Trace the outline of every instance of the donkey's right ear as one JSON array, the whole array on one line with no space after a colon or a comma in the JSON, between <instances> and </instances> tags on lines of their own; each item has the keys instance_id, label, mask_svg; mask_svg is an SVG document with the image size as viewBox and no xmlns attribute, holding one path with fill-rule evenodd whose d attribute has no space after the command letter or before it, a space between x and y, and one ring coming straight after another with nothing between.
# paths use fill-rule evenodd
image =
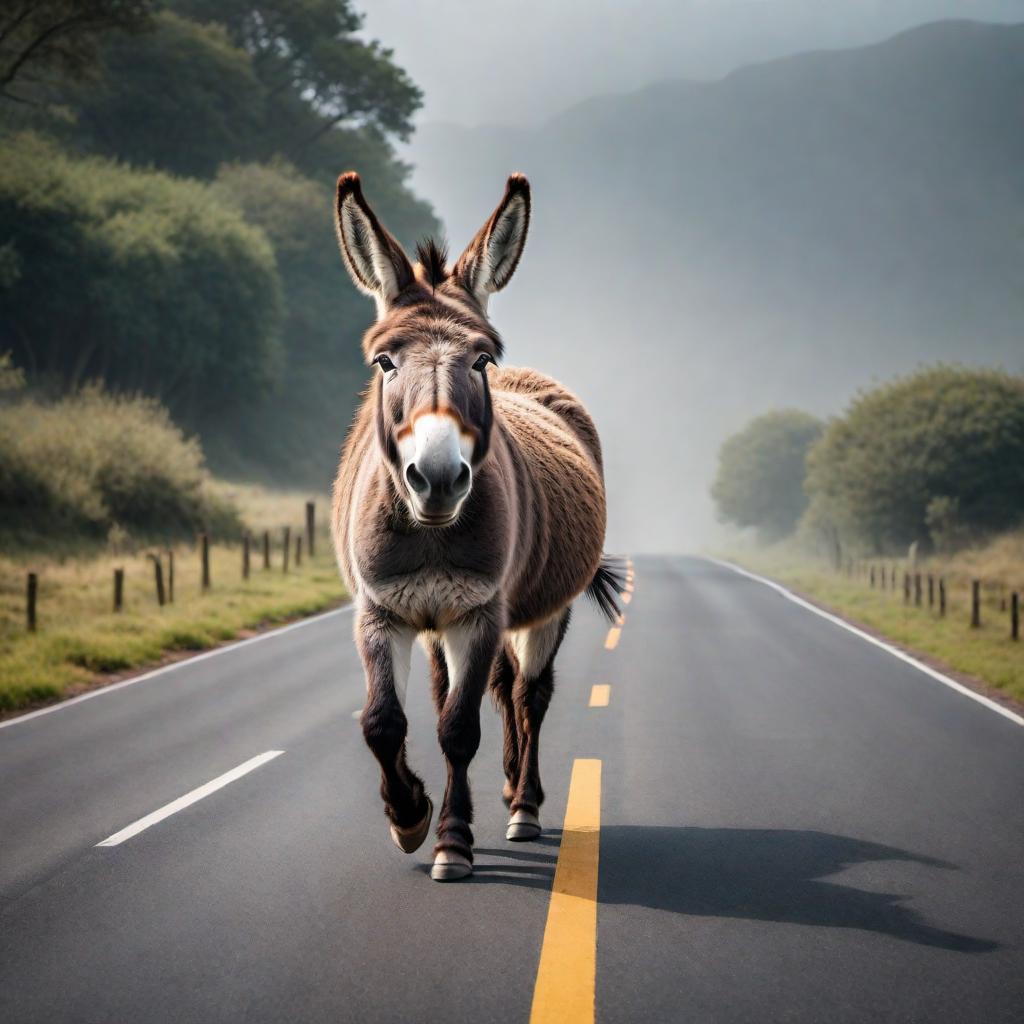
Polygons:
<instances>
[{"instance_id":1,"label":"donkey's right ear","mask_svg":"<svg viewBox=\"0 0 1024 1024\"><path fill-rule=\"evenodd\" d=\"M378 316L383 316L399 293L414 280L413 269L400 244L381 224L363 196L359 176L354 172L348 172L338 177L336 198L336 229L343 260L356 286L377 301Z\"/></svg>"}]
</instances>

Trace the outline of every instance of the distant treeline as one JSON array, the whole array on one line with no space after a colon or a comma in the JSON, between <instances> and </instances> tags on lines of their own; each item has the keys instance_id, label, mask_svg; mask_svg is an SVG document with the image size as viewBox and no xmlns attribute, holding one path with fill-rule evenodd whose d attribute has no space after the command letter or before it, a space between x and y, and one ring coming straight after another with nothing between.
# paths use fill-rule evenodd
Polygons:
<instances>
[{"instance_id":1,"label":"distant treeline","mask_svg":"<svg viewBox=\"0 0 1024 1024\"><path fill-rule=\"evenodd\" d=\"M391 141L407 137L422 95L383 47L355 36L362 22L349 0L166 0L162 4L143 0L43 0L0 12L0 353L10 351L34 395L58 397L96 380L115 393L139 393L159 399L182 429L200 435L213 467L223 472L321 484L330 474L364 375L358 342L369 312L341 271L331 221L332 183L341 170L357 168L388 225L407 243L438 228L431 209L412 195Z\"/></svg>"},{"instance_id":2,"label":"distant treeline","mask_svg":"<svg viewBox=\"0 0 1024 1024\"><path fill-rule=\"evenodd\" d=\"M772 412L757 418L723 444L712 492L721 520L757 530L763 540L776 540L797 530L830 552L853 549L872 556L902 552L912 543L949 551L1024 522L1024 378L999 371L937 365L858 394L844 414L826 424L795 410Z\"/></svg>"}]
</instances>

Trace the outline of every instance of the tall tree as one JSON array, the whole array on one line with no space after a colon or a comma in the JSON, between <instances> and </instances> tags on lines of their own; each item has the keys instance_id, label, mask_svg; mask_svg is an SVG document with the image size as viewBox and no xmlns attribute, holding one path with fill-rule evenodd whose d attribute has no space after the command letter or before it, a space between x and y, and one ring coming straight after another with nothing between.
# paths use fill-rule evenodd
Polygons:
<instances>
[{"instance_id":1,"label":"tall tree","mask_svg":"<svg viewBox=\"0 0 1024 1024\"><path fill-rule=\"evenodd\" d=\"M100 36L114 29L136 31L148 27L154 4L153 0L6 0L0 12L0 97L14 101L29 102L33 89L51 84L54 77L84 78L96 70L98 65L98 43Z\"/></svg>"}]
</instances>

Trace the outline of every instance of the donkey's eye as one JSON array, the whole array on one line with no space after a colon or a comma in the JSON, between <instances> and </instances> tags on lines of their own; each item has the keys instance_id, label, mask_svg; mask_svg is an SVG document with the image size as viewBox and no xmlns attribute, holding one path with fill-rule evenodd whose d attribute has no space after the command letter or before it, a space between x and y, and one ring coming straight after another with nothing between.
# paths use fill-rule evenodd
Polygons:
<instances>
[{"instance_id":1,"label":"donkey's eye","mask_svg":"<svg viewBox=\"0 0 1024 1024\"><path fill-rule=\"evenodd\" d=\"M481 353L474 363L472 369L478 371L483 371L489 363L494 362L493 357L486 353Z\"/></svg>"},{"instance_id":2,"label":"donkey's eye","mask_svg":"<svg viewBox=\"0 0 1024 1024\"><path fill-rule=\"evenodd\" d=\"M377 365L385 372L386 372L396 369L395 365L388 355L382 353L373 360L373 363Z\"/></svg>"}]
</instances>

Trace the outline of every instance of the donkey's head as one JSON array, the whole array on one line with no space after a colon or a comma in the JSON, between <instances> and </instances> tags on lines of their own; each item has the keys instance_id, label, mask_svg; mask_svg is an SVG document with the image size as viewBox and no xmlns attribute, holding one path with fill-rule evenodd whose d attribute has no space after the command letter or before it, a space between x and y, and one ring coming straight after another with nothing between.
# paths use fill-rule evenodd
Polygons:
<instances>
[{"instance_id":1,"label":"donkey's head","mask_svg":"<svg viewBox=\"0 0 1024 1024\"><path fill-rule=\"evenodd\" d=\"M373 384L378 442L398 490L418 523L425 526L446 526L454 522L472 486L473 474L488 454L493 416L486 368L502 354L501 340L487 318L488 297L506 285L520 260L530 217L530 188L525 176L513 175L497 208L452 267L448 266L444 247L429 241L417 247L418 263L412 264L395 238L382 226L363 196L358 175L351 173L340 176L337 187L336 226L343 259L356 286L377 301L378 319L363 338L365 359L381 371Z\"/></svg>"}]
</instances>

